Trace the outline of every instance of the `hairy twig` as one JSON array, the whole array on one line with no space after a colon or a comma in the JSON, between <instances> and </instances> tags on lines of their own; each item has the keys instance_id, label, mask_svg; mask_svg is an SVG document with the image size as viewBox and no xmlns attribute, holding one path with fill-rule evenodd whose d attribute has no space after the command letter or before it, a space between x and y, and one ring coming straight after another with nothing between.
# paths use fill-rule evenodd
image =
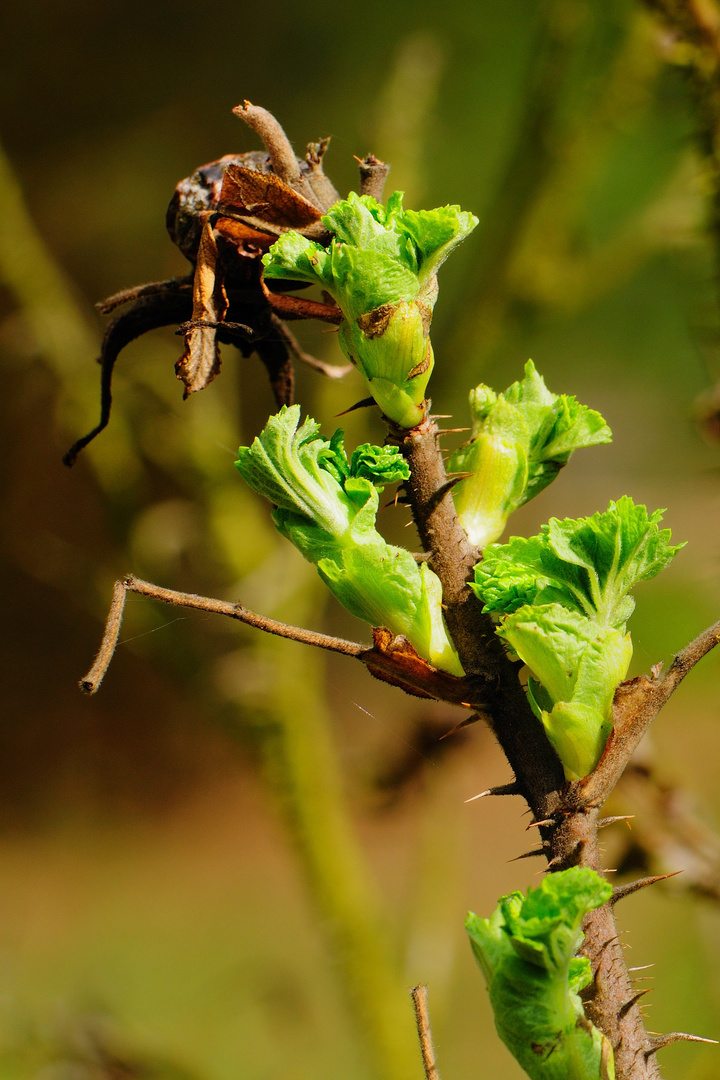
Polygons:
<instances>
[{"instance_id":1,"label":"hairy twig","mask_svg":"<svg viewBox=\"0 0 720 1080\"><path fill-rule=\"evenodd\" d=\"M437 1069L428 1010L428 991L426 985L417 985L411 989L411 995L414 1008L423 1064L426 1080L441 1080Z\"/></svg>"}]
</instances>

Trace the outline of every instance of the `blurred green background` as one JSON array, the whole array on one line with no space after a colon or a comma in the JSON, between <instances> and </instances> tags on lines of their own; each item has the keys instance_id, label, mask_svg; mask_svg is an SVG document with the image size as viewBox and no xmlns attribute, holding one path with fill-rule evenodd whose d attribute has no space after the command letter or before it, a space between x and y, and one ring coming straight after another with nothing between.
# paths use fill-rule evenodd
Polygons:
<instances>
[{"instance_id":1,"label":"blurred green background","mask_svg":"<svg viewBox=\"0 0 720 1080\"><path fill-rule=\"evenodd\" d=\"M170 329L131 345L118 362L112 424L69 472L61 454L97 420L101 324L91 304L120 288L185 272L164 230L164 211L177 181L221 154L259 148L230 109L246 97L276 113L296 146L332 133L325 167L342 193L356 185L354 156L372 152L393 163L389 189L402 188L411 207L456 202L480 215L481 226L442 272L433 333L437 364L432 387L435 408L464 425L467 390L481 380L503 390L531 356L551 386L601 410L615 432L612 447L580 452L555 485L515 517L513 532L533 531L550 515L591 513L624 492L667 512L667 522L688 546L661 580L639 590L633 627L638 672L671 655L720 611L720 447L702 441L695 417L698 396L720 381L715 255L703 232L708 176L693 143L696 120L686 72L645 10L627 0L490 0L290 4L27 0L6 10L0 137L8 160L0 170L2 528L2 713L0 768L0 1077L4 1080L336 1080L421 1077L407 986L427 981L441 1073L448 1080L521 1075L495 1036L486 993L461 929L467 908L489 915L500 893L538 882L535 861L508 862L528 846L520 800L463 801L510 775L483 727L438 743L459 716L372 681L360 666L208 616L130 599L119 650L99 695L84 700L75 687L97 648L114 578L129 571L167 586L236 600L269 615L365 641L367 631L325 598L312 572L274 535L267 507L246 490L232 466L234 449L257 434L273 405L261 365L226 347L222 378L184 404L172 368L180 348ZM637 895L619 912L634 964L657 964L649 1027L720 1035L720 908L692 898L680 879L674 890ZM657 768L712 825L720 821L718 657L709 657L675 696L651 734ZM297 399L329 430L363 391L355 374L336 384L300 370ZM680 1045L665 1052L668 1075L703 1080L717 1075L717 1050ZM344 417L349 445L384 435L375 415ZM298 331L307 348L331 362L341 359L332 338L310 324ZM390 540L414 546L400 507L380 518Z\"/></svg>"}]
</instances>

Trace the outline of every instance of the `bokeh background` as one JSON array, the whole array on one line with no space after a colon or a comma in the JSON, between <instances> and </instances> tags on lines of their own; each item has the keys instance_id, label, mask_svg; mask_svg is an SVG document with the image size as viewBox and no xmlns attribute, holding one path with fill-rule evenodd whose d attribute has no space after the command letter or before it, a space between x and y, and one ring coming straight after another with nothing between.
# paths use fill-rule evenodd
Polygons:
<instances>
[{"instance_id":1,"label":"bokeh background","mask_svg":"<svg viewBox=\"0 0 720 1080\"><path fill-rule=\"evenodd\" d=\"M234 449L257 434L273 405L262 367L227 347L221 379L184 404L172 367L180 349L170 329L129 346L118 364L111 426L69 471L60 455L97 417L99 320L91 304L120 288L185 272L164 230L164 212L176 181L220 155L259 147L230 109L245 97L274 111L297 146L332 133L325 167L342 193L356 185L354 156L372 151L393 164L390 182L414 207L456 202L480 215L481 226L444 269L432 335L438 361L432 385L435 409L465 424L467 390L481 380L503 390L532 358L551 386L601 410L615 432L612 447L580 452L553 487L515 517L514 532L535 531L548 516L591 513L621 494L667 509L666 520L687 547L662 579L640 589L633 628L637 671L668 658L720 611L720 446L703 439L698 417L720 377L717 256L705 228L712 179L695 137L700 123L684 51L641 5L624 0L503 0L336 3L193 3L188 0L27 0L4 11L4 58L0 73L0 224L2 551L2 724L0 738L0 1076L5 1080L398 1080L421 1075L407 987L427 981L441 1072L446 1078L521 1076L495 1035L482 981L461 928L467 908L489 915L499 894L538 882L536 861L509 862L528 847L520 800L464 800L510 775L483 727L438 742L459 716L372 681L360 666L208 616L130 598L120 647L99 695L84 699L75 688L96 650L114 579L127 571L171 587L237 600L268 615L364 640L368 632L325 597L313 573L273 532L267 506L246 490L232 466ZM634 965L656 964L649 1027L720 1036L720 906L707 883L718 863L714 839L702 832L703 868L685 843L649 839L651 869L686 867L685 879L628 900L619 915ZM710 656L658 719L645 758L675 799L709 829L720 823L718 660ZM297 396L329 433L362 391L355 374L338 383L301 370ZM664 1052L668 1075L698 1080L717 1076L717 1049L681 1045ZM366 411L343 418L349 444L384 437L378 418ZM328 361L340 360L333 338L310 324L299 331L306 347ZM380 518L389 539L414 546L400 507ZM608 857L645 865L649 855L608 834ZM627 790L615 809L630 813L644 798Z\"/></svg>"}]
</instances>

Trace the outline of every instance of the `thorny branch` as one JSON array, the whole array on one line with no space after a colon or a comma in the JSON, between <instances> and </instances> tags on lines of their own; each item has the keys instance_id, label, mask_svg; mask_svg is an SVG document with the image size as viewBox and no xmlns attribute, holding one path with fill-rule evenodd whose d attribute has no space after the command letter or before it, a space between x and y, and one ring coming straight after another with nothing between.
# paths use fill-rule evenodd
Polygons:
<instances>
[{"instance_id":1,"label":"thorny branch","mask_svg":"<svg viewBox=\"0 0 720 1080\"><path fill-rule=\"evenodd\" d=\"M556 757L519 684L516 665L510 663L493 634L491 622L470 599L467 583L472 567L472 556L454 511L441 456L437 449L438 429L430 420L406 435L401 445L412 470L407 493L423 544L430 553L430 564L442 582L447 622L466 671L479 671L485 680L476 705L482 705L514 771L517 790L526 797L542 837L539 850L526 853L546 855L549 870L561 870L575 865L588 866L602 874L598 837L598 812L653 718L691 668L720 641L720 622L706 631L678 655L663 679L642 677L622 686L616 700L617 732L595 772L583 780L566 786ZM633 987L616 929L612 903L590 912L585 922L585 952L591 962L594 977L586 1003L587 1016L607 1036L613 1048L617 1080L654 1080L660 1076L655 1053L667 1040L651 1038L645 1030L638 994ZM493 674L497 682L489 691ZM497 793L507 793L505 785Z\"/></svg>"},{"instance_id":2,"label":"thorny branch","mask_svg":"<svg viewBox=\"0 0 720 1080\"><path fill-rule=\"evenodd\" d=\"M362 661L373 675L413 693L478 710L488 719L514 771L514 781L483 794L523 794L531 809L542 840L527 856L544 855L551 871L582 864L602 873L597 831L610 821L599 820L599 809L613 789L650 724L687 673L720 641L720 621L706 630L677 655L664 675L640 676L621 685L616 695L613 734L595 772L575 783L566 785L560 764L529 704L518 678L518 666L508 659L488 617L467 585L479 553L469 544L456 516L438 442L442 433L430 417L411 432L391 431L391 440L398 443L412 470L405 489L425 552L442 583L448 625L467 675L460 679L438 671L417 655L407 641L376 628L372 647L285 624L253 612L239 604L170 590L130 576L116 583L103 641L94 664L79 686L88 694L96 691L109 665L118 640L127 593L132 592L178 606L224 615L272 634L346 655ZM617 892L611 903L590 913L585 922L585 948L595 975L586 1003L587 1016L608 1036L614 1049L617 1080L655 1080L659 1075L655 1051L684 1035L651 1038L645 1030L637 992L626 966L614 919L613 902L669 875L656 875ZM427 1076L437 1077L431 1070L423 1048Z\"/></svg>"},{"instance_id":3,"label":"thorny branch","mask_svg":"<svg viewBox=\"0 0 720 1080\"><path fill-rule=\"evenodd\" d=\"M720 641L720 620L679 653L663 676L658 669L620 685L614 701L614 728L598 767L589 776L570 784L538 718L532 712L519 678L520 665L510 660L495 632L495 625L467 584L481 553L470 544L456 514L450 490L461 477L448 478L438 444L444 433L428 415L410 432L390 424L389 441L399 447L411 470L404 489L428 564L441 581L446 622L466 675L460 679L438 670L420 657L405 639L375 627L371 646L284 624L251 611L243 605L167 589L130 576L116 583L102 644L90 671L79 684L86 693L95 693L105 675L118 641L128 592L174 605L224 615L263 631L359 659L374 676L414 694L462 706L472 712L463 724L484 716L492 728L513 770L513 780L482 794L521 794L527 801L540 837L538 846L518 857L545 856L550 872L582 865L603 873L597 830L619 818L600 820L599 811L621 777L653 719L688 672ZM592 963L593 981L586 991L586 1016L606 1035L613 1049L617 1080L658 1080L657 1050L679 1039L711 1041L680 1033L651 1037L645 1029L639 1002L645 992L636 990L626 965L614 919L614 904L637 890L672 875L660 873L615 889L612 900L586 917L584 951ZM269 113L246 102L235 111L265 142L277 177L305 199L315 217L338 196L321 170L326 142L309 145L306 161L310 171L303 173L283 129ZM319 317L336 324L343 316L337 307L266 292L265 297L273 310L290 317ZM426 1080L439 1080L428 1022L426 987L412 990ZM113 348L105 348L102 427L108 420L112 364L123 343L115 322L108 330ZM362 190L380 193L388 168L372 156L361 163ZM135 322L122 321L123 334L134 336L146 328L144 304L158 285L134 291ZM192 327L201 331L209 326L220 334L225 302L218 292L219 309L193 309ZM189 306L189 278L159 284L171 291L179 312ZM705 8L696 0L648 0L651 6L696 12ZM288 330L280 338L284 360L292 353L306 358ZM215 335L212 339L202 384L216 371ZM235 321L224 324L226 334L253 334ZM107 309L125 301L129 293L106 301ZM71 454L92 438L99 427L72 449ZM713 29L715 44L720 40L720 21ZM212 252L204 262L213 271ZM210 285L199 299L207 301Z\"/></svg>"}]
</instances>

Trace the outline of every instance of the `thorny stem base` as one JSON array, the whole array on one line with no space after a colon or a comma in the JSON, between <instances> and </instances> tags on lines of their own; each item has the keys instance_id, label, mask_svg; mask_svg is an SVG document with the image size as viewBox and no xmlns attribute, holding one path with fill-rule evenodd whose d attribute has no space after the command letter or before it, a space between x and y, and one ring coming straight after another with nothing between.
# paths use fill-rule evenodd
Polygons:
<instances>
[{"instance_id":1,"label":"thorny stem base","mask_svg":"<svg viewBox=\"0 0 720 1080\"><path fill-rule=\"evenodd\" d=\"M412 473L405 487L425 551L443 587L446 620L467 676L461 680L434 670L400 639L389 642L376 630L374 648L295 627L261 616L237 604L162 588L130 576L117 582L101 648L91 670L79 685L90 694L98 688L117 644L126 596L130 591L176 605L222 614L273 634L361 659L372 673L411 692L470 707L487 718L513 770L515 780L485 794L523 794L532 812L541 837L541 846L525 855L544 855L552 872L579 865L602 872L598 841L598 813L655 716L691 668L720 642L720 620L701 634L677 656L664 676L640 677L619 686L614 705L614 731L594 773L570 785L565 782L560 762L531 710L517 676L519 665L510 663L488 618L467 584L478 556L458 522L437 441L441 433L430 418L411 432L390 431L408 461ZM611 902L586 916L584 951L591 962L594 978L584 1002L588 1017L607 1036L613 1048L617 1080L658 1080L659 1074L656 1050L681 1038L696 1039L681 1033L651 1038L645 1030L639 1001L642 996L633 986L620 943ZM426 1077L438 1078L430 1045L420 1033ZM635 890L616 890L614 901ZM637 888L661 879L656 877L636 883ZM415 1000L418 1023L424 1014Z\"/></svg>"},{"instance_id":2,"label":"thorny stem base","mask_svg":"<svg viewBox=\"0 0 720 1080\"><path fill-rule=\"evenodd\" d=\"M391 441L398 442L412 470L406 492L420 536L443 587L446 620L465 670L475 679L476 697L472 703L486 714L515 774L515 782L532 810L543 841L540 850L529 854L545 854L552 872L580 864L602 873L598 841L598 811L616 783L649 724L687 672L720 640L720 621L683 650L662 679L639 678L621 687L616 697L614 734L595 772L575 784L566 784L559 762L517 681L518 665L511 664L467 584L477 557L458 522L437 440L441 433L430 418L404 436L391 428ZM587 1016L607 1036L613 1048L617 1080L657 1080L660 1074L655 1051L668 1042L651 1038L645 1029L639 1001L642 994L633 988L617 932L611 903L590 913L583 924L586 937L583 950L591 961L594 978L585 1000Z\"/></svg>"}]
</instances>

